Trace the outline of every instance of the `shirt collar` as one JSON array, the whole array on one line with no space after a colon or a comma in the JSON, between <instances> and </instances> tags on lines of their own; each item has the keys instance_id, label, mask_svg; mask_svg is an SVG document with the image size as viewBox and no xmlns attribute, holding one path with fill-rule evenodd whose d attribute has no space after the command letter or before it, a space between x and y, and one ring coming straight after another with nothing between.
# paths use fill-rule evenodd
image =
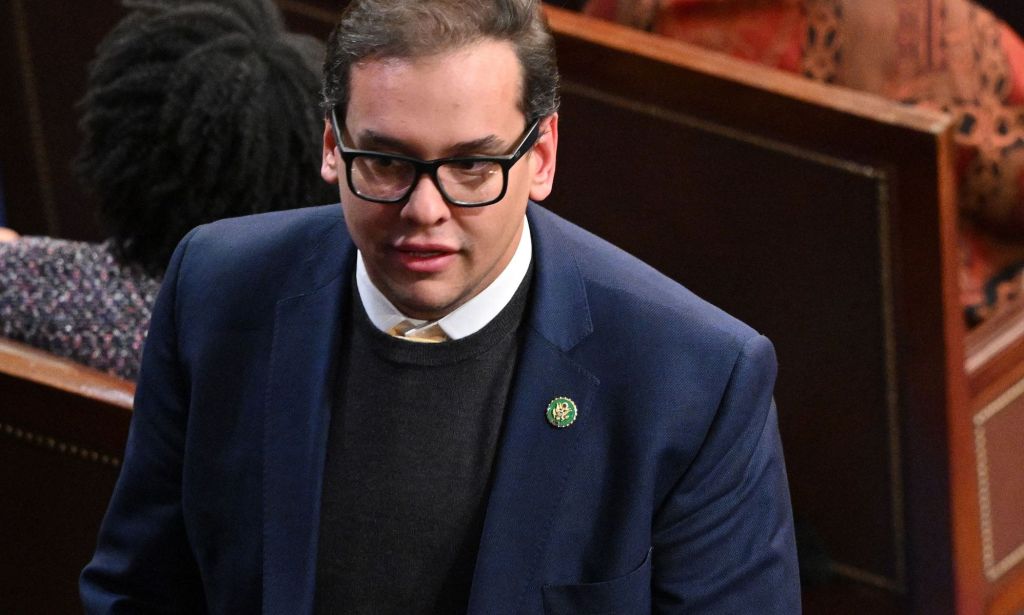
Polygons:
<instances>
[{"instance_id":1,"label":"shirt collar","mask_svg":"<svg viewBox=\"0 0 1024 615\"><path fill-rule=\"evenodd\" d=\"M478 294L459 307L436 322L450 339L454 340L466 337L480 330L502 311L512 298L528 272L532 257L532 240L528 221L524 218L523 231L513 257L496 279ZM403 321L409 320L418 328L433 322L406 317L385 297L369 278L362 255L357 250L356 284L365 312L375 327L385 332Z\"/></svg>"}]
</instances>

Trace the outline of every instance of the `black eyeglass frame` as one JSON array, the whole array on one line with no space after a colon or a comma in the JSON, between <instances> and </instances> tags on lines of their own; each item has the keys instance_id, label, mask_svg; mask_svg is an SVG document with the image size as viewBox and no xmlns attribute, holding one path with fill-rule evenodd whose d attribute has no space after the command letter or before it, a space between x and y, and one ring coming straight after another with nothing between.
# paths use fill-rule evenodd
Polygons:
<instances>
[{"instance_id":1,"label":"black eyeglass frame","mask_svg":"<svg viewBox=\"0 0 1024 615\"><path fill-rule=\"evenodd\" d=\"M507 191L509 170L532 148L539 138L539 127L542 118L538 118L533 122L510 154L503 156L470 156L442 158L427 161L403 155L347 148L342 141L335 110L331 109L332 127L337 145L346 168L346 181L352 193L365 200L378 203L393 204L404 202L416 187L420 177L427 174L446 202L455 206L470 208L491 205L503 199ZM496 198L479 202L461 201L453 198L447 193L437 175L438 168L449 163L486 162L498 164L502 170L502 189ZM358 157L368 157L403 161L413 166L415 173L414 178L407 190L397 198L387 199L365 195L355 188L352 178L352 161Z\"/></svg>"}]
</instances>

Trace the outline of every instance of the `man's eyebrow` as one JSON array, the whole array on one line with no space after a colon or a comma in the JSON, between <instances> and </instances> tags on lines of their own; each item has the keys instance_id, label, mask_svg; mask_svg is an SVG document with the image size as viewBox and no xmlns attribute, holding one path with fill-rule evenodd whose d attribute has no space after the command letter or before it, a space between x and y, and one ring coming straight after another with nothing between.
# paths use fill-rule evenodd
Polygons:
<instances>
[{"instance_id":1,"label":"man's eyebrow","mask_svg":"<svg viewBox=\"0 0 1024 615\"><path fill-rule=\"evenodd\" d=\"M473 140L458 143L448 149L448 156L487 155L504 155L508 147L500 138L492 134L485 137Z\"/></svg>"},{"instance_id":2,"label":"man's eyebrow","mask_svg":"<svg viewBox=\"0 0 1024 615\"><path fill-rule=\"evenodd\" d=\"M491 156L504 155L509 147L496 135L491 134L485 137L457 143L447 148L441 157L478 156ZM415 157L415 152L408 144L398 139L370 130L360 132L356 140L358 149L377 151L392 152Z\"/></svg>"}]
</instances>

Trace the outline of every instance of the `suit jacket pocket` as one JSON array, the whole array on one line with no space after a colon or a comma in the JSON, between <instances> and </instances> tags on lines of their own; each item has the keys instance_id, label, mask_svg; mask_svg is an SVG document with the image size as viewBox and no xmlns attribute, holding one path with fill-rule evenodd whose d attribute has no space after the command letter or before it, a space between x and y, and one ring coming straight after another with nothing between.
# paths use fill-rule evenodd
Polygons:
<instances>
[{"instance_id":1,"label":"suit jacket pocket","mask_svg":"<svg viewBox=\"0 0 1024 615\"><path fill-rule=\"evenodd\" d=\"M651 570L652 550L649 549L644 560L638 568L624 576L601 582L581 584L557 585L546 585L542 588L545 611L546 615L560 615L564 614L583 615L619 615L642 614L649 615L651 611Z\"/></svg>"}]
</instances>

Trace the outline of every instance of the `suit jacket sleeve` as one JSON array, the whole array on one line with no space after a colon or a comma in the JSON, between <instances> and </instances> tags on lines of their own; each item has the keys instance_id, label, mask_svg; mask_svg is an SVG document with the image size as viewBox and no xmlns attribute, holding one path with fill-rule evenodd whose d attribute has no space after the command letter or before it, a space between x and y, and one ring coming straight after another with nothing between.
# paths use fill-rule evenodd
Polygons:
<instances>
[{"instance_id":1,"label":"suit jacket sleeve","mask_svg":"<svg viewBox=\"0 0 1024 615\"><path fill-rule=\"evenodd\" d=\"M772 395L776 369L774 351L769 341L761 335L748 339L738 356L724 394L698 455L676 484L656 516L654 528L653 599L655 612L795 614L800 612L800 591L790 502L774 401Z\"/></svg>"},{"instance_id":2,"label":"suit jacket sleeve","mask_svg":"<svg viewBox=\"0 0 1024 615\"><path fill-rule=\"evenodd\" d=\"M96 553L81 575L80 590L86 613L137 612L166 613L180 612L203 613L204 609L197 568L191 553L182 514L182 479L188 405L187 381L178 361L176 300L179 270L194 230L178 247L172 258L156 303L144 351L143 362L123 466L101 529Z\"/></svg>"}]
</instances>

